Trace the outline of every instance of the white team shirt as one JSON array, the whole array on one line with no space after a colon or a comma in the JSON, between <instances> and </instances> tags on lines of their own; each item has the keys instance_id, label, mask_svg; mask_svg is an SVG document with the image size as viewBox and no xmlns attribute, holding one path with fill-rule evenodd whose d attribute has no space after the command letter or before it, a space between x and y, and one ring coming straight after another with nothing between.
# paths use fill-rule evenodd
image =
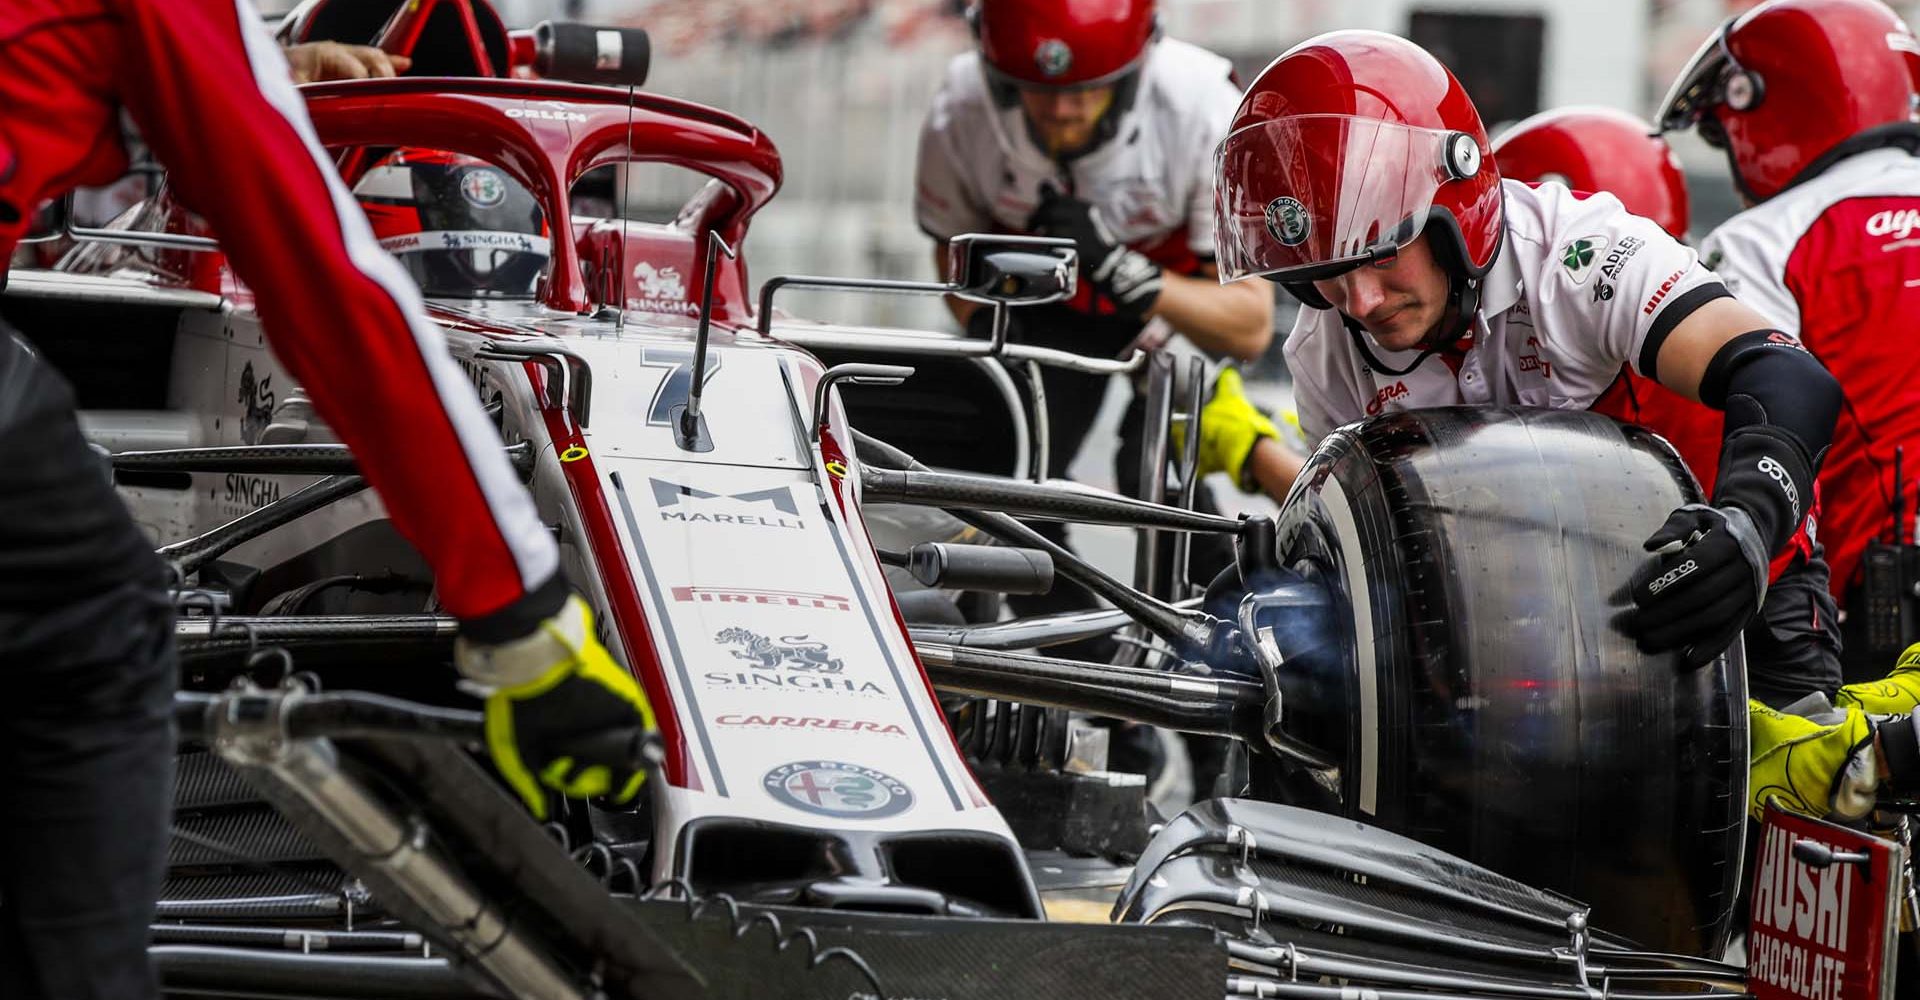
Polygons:
<instances>
[{"instance_id":1,"label":"white team shirt","mask_svg":"<svg viewBox=\"0 0 1920 1000\"><path fill-rule=\"evenodd\" d=\"M1719 280L1699 262L1697 255L1648 219L1632 215L1610 193L1576 197L1563 185L1550 182L1536 187L1504 180L1506 241L1483 284L1481 307L1472 329L1472 343L1456 373L1440 355L1430 356L1405 376L1372 371L1335 310L1302 309L1283 349L1295 382L1296 405L1303 430L1315 442L1340 425L1389 411L1459 404L1588 409L1628 364L1645 376L1666 334L1701 302L1722 293ZM1380 363L1399 371L1419 357L1419 350L1387 351L1360 333Z\"/></svg>"},{"instance_id":2,"label":"white team shirt","mask_svg":"<svg viewBox=\"0 0 1920 1000\"><path fill-rule=\"evenodd\" d=\"M1107 142L1070 162L1065 171L1033 142L1019 105L1003 108L994 104L977 51L955 56L922 128L917 165L915 209L918 226L936 241L975 231L1022 231L1038 202L1041 181L1049 181L1098 207L1116 237L1132 246L1163 239L1186 228L1185 248L1204 260L1213 258L1213 150L1223 138L1241 96L1227 60L1191 44L1165 38L1153 44L1144 64L1137 97Z\"/></svg>"}]
</instances>

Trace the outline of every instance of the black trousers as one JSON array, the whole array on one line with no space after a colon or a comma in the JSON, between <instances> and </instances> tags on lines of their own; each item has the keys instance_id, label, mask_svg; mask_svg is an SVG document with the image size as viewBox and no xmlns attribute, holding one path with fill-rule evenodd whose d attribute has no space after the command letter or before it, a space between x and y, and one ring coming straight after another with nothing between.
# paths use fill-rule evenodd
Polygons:
<instances>
[{"instance_id":1,"label":"black trousers","mask_svg":"<svg viewBox=\"0 0 1920 1000\"><path fill-rule=\"evenodd\" d=\"M1829 587L1829 570L1822 547L1816 546L1813 559L1798 562L1770 585L1762 608L1744 630L1750 697L1778 709L1819 691L1832 698L1842 684L1842 640L1837 606ZM1883 676L1888 663L1876 677Z\"/></svg>"},{"instance_id":2,"label":"black trousers","mask_svg":"<svg viewBox=\"0 0 1920 1000\"><path fill-rule=\"evenodd\" d=\"M134 525L76 426L71 388L0 325L0 998L150 998L158 995L145 948L164 869L174 754L171 697L176 682L171 613L162 566Z\"/></svg>"}]
</instances>

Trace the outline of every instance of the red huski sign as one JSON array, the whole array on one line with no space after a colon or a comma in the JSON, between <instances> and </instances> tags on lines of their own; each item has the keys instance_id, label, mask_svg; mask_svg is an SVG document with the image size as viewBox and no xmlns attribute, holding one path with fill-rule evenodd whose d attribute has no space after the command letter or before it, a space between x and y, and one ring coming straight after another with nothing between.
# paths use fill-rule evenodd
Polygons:
<instances>
[{"instance_id":1,"label":"red huski sign","mask_svg":"<svg viewBox=\"0 0 1920 1000\"><path fill-rule=\"evenodd\" d=\"M1893 948L1903 866L1902 849L1893 842L1828 823L1793 815L1768 807L1762 827L1750 908L1748 951L1748 987L1752 996L1766 1000L1891 1000L1893 994ZM1793 846L1800 841L1812 842L1839 857L1822 869L1797 857ZM1847 857L1861 855L1865 859L1848 862Z\"/></svg>"}]
</instances>

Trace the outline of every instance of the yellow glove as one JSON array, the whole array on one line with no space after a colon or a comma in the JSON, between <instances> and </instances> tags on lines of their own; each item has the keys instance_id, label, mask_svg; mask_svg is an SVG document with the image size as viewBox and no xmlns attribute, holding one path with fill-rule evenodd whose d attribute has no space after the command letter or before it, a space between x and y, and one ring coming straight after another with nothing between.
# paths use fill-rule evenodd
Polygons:
<instances>
[{"instance_id":1,"label":"yellow glove","mask_svg":"<svg viewBox=\"0 0 1920 1000\"><path fill-rule=\"evenodd\" d=\"M1749 813L1758 821L1769 801L1788 811L1818 819L1859 820L1872 811L1879 786L1878 759L1875 743L1876 722L1856 707L1847 707L1837 723L1826 723L1777 711L1755 701L1749 701L1750 749Z\"/></svg>"},{"instance_id":2,"label":"yellow glove","mask_svg":"<svg viewBox=\"0 0 1920 1000\"><path fill-rule=\"evenodd\" d=\"M619 804L633 800L646 778L640 753L645 735L653 730L656 718L646 697L628 671L616 664L594 633L591 609L575 594L558 613L525 638L494 646L457 640L454 659L465 676L491 689L485 701L485 738L497 769L537 819L546 819L549 803L541 785L573 798L606 797Z\"/></svg>"},{"instance_id":3,"label":"yellow glove","mask_svg":"<svg viewBox=\"0 0 1920 1000\"><path fill-rule=\"evenodd\" d=\"M1870 714L1909 714L1920 708L1920 643L1909 647L1899 656L1891 673L1883 680L1846 685L1838 691L1834 704L1842 708L1852 706Z\"/></svg>"},{"instance_id":4,"label":"yellow glove","mask_svg":"<svg viewBox=\"0 0 1920 1000\"><path fill-rule=\"evenodd\" d=\"M1200 434L1199 475L1223 471L1228 473L1242 491L1251 491L1256 488L1247 478L1247 460L1259 440L1263 438L1279 439L1280 433L1274 423L1245 396L1241 376L1236 369L1227 366L1218 374L1211 400L1203 407Z\"/></svg>"}]
</instances>

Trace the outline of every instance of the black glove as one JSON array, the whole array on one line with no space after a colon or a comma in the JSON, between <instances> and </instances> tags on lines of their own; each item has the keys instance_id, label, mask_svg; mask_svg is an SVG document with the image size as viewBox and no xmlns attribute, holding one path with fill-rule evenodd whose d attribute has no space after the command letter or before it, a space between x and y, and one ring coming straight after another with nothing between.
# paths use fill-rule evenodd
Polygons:
<instances>
[{"instance_id":1,"label":"black glove","mask_svg":"<svg viewBox=\"0 0 1920 1000\"><path fill-rule=\"evenodd\" d=\"M1629 585L1633 607L1623 624L1643 652L1652 654L1679 648L1689 669L1706 664L1730 646L1764 601L1770 562L1766 545L1748 514L1740 508L1689 504L1673 512L1661 528L1645 541L1644 548L1658 555L1635 571Z\"/></svg>"},{"instance_id":2,"label":"black glove","mask_svg":"<svg viewBox=\"0 0 1920 1000\"><path fill-rule=\"evenodd\" d=\"M1063 193L1048 183L1041 186L1040 201L1027 223L1028 230L1040 235L1074 240L1078 254L1080 273L1096 292L1110 300L1118 313L1142 320L1157 302L1163 283L1162 269L1143 255L1125 246L1111 232L1097 209L1089 203Z\"/></svg>"},{"instance_id":3,"label":"black glove","mask_svg":"<svg viewBox=\"0 0 1920 1000\"><path fill-rule=\"evenodd\" d=\"M1702 666L1728 647L1764 602L1772 557L1786 548L1805 516L1804 498L1812 498L1817 460L1810 460L1795 434L1764 422L1731 426L1724 440L1712 507L1692 503L1674 512L1644 546L1660 555L1637 570L1629 584L1634 608L1625 624L1644 652L1654 653L1681 647L1688 667ZM1730 423L1737 409L1729 408Z\"/></svg>"}]
</instances>

